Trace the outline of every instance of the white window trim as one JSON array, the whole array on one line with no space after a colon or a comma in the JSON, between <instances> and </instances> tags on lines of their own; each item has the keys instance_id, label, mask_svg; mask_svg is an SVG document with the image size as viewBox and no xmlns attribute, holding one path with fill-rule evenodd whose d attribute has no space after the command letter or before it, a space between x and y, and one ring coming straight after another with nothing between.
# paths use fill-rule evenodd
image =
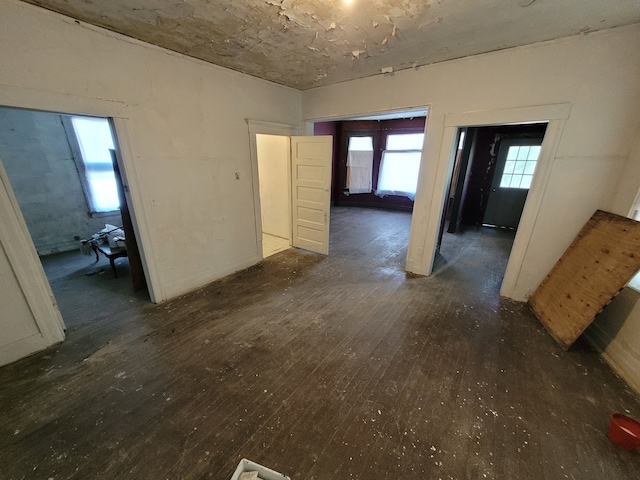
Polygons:
<instances>
[{"instance_id":1,"label":"white window trim","mask_svg":"<svg viewBox=\"0 0 640 480\"><path fill-rule=\"evenodd\" d=\"M373 163L375 151L374 148L375 138L374 134L347 134L347 152L344 195L359 194L370 194L373 190ZM350 149L352 138L367 138L371 139L371 150L362 150Z\"/></svg>"},{"instance_id":2,"label":"white window trim","mask_svg":"<svg viewBox=\"0 0 640 480\"><path fill-rule=\"evenodd\" d=\"M388 153L414 153L421 156L424 146L424 133L412 133L396 132L387 134L387 143L388 141L388 137L392 135L422 135L423 148L419 149L404 149L400 150L392 149L385 149L382 153L378 175L377 187L375 194L378 196L383 197L387 195L403 196L408 198L413 201L415 198L418 186L418 172L416 172L416 185L413 192L410 192L398 190L384 190L380 189L381 178L383 171L383 166L385 159L385 155ZM418 168L419 170L420 159L418 162Z\"/></svg>"},{"instance_id":3,"label":"white window trim","mask_svg":"<svg viewBox=\"0 0 640 480\"><path fill-rule=\"evenodd\" d=\"M83 159L83 154L76 135L72 120L72 116L66 115L61 115L63 125L71 151L74 162L78 173L88 210L87 213L92 218L99 218L111 216L121 211L118 209L107 211L96 211L93 202L91 195L91 188L88 181L85 163Z\"/></svg>"}]
</instances>

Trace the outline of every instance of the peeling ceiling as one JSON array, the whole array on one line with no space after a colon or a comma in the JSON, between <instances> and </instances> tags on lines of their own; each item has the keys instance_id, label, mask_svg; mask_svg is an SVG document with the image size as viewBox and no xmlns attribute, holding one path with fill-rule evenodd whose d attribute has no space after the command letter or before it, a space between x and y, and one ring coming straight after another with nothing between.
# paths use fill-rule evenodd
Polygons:
<instances>
[{"instance_id":1,"label":"peeling ceiling","mask_svg":"<svg viewBox=\"0 0 640 480\"><path fill-rule=\"evenodd\" d=\"M413 68L447 60L593 31L640 22L640 0L108 0L25 0L31 3L110 30L193 57L283 85L303 90L359 78Z\"/></svg>"}]
</instances>

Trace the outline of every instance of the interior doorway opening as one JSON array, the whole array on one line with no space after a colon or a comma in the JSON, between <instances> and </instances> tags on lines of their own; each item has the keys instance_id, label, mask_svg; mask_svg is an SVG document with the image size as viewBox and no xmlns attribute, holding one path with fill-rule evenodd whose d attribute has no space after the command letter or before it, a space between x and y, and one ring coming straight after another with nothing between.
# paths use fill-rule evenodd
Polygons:
<instances>
[{"instance_id":1,"label":"interior doorway opening","mask_svg":"<svg viewBox=\"0 0 640 480\"><path fill-rule=\"evenodd\" d=\"M81 305L89 298L95 302L100 296L133 295L135 290L148 299L145 275L143 270L118 164L120 147L110 118L49 112L9 107L0 107L0 158L28 231L34 249L38 257L67 327L87 320L73 304Z\"/></svg>"},{"instance_id":2,"label":"interior doorway opening","mask_svg":"<svg viewBox=\"0 0 640 480\"><path fill-rule=\"evenodd\" d=\"M422 149L426 132L426 108L413 109L307 123L309 133L314 137L298 137L318 144L308 145L294 140L300 129L294 126L248 120L253 172L257 254L260 259L268 256L271 249L267 242L274 237L281 243L273 249L277 252L290 247L302 248L324 254L328 253L330 211L338 207L336 189L344 193L347 168L348 143L344 143L336 135L338 122L369 122L368 129L372 124L384 134L371 141L372 147L379 148L378 164L370 169L372 189L368 193L375 203L389 204L394 209L413 212L413 200L417 187L417 176L422 160ZM286 137L291 140L289 167L286 178L281 166L277 167L279 180L287 178L290 183L290 203L281 207L285 202L284 192L280 190L277 196L281 215L291 206L290 236L285 235L282 229L273 236L270 226L263 229L262 222L269 224L270 206L276 196L269 193L270 187L264 189L262 185L271 181L261 170L269 161L263 162L263 148L266 143L278 144L279 158L284 158ZM376 197L374 190L382 167L381 160L385 153L388 165L397 164L405 157L412 163L415 187L408 188L406 178L389 176L384 191ZM326 144L319 141L319 137L333 138L329 153L331 162L327 166L316 163L320 151L326 152ZM415 137L420 136L418 147L413 144L403 147L388 140L394 133L398 136ZM293 152L302 153L301 146L305 151L301 158L307 156L300 164ZM358 206L365 207L379 207L364 201ZM363 137L362 130L350 136ZM388 122L395 122L394 127L390 127ZM280 227L284 223L280 214ZM342 176L336 181L337 172ZM344 145L343 152L337 150ZM353 189L362 188L354 184ZM360 197L353 195L353 200Z\"/></svg>"},{"instance_id":3,"label":"interior doorway opening","mask_svg":"<svg viewBox=\"0 0 640 480\"><path fill-rule=\"evenodd\" d=\"M264 240L281 242L276 247L279 252L289 246L327 255L329 250L329 233L332 137L328 136L297 136L298 129L292 126L247 120L251 150L255 228L258 260L262 259L269 248L263 246ZM267 221L266 229L262 224Z\"/></svg>"},{"instance_id":4,"label":"interior doorway opening","mask_svg":"<svg viewBox=\"0 0 640 480\"><path fill-rule=\"evenodd\" d=\"M331 203L333 211L343 208L357 207L350 215L357 214L358 208L365 216L365 209L379 209L405 216L409 215L409 222L401 222L407 224L406 240L402 248L407 248L413 208L426 133L427 108L417 108L409 110L372 114L313 122L313 131L315 135L332 135L334 139L332 166ZM400 269L406 269L406 252L404 252L404 263ZM400 244L396 241L393 245L397 248ZM380 241L385 233L381 232Z\"/></svg>"},{"instance_id":5,"label":"interior doorway opening","mask_svg":"<svg viewBox=\"0 0 640 480\"><path fill-rule=\"evenodd\" d=\"M544 136L547 128L547 122L520 124L459 127L457 131L455 155L451 178L442 212L434 272L449 262L446 256L456 257L451 251L444 254L450 235L463 235L471 230L477 235L485 234L502 243L506 266L530 188L533 182Z\"/></svg>"},{"instance_id":6,"label":"interior doorway opening","mask_svg":"<svg viewBox=\"0 0 640 480\"><path fill-rule=\"evenodd\" d=\"M418 175L425 137L426 117L422 114L410 114L414 116L404 118L399 114L394 118L363 117L358 119L335 120L314 123L314 135L332 135L334 139L333 153L332 196L332 206L357 206L412 211L417 188Z\"/></svg>"},{"instance_id":7,"label":"interior doorway opening","mask_svg":"<svg viewBox=\"0 0 640 480\"><path fill-rule=\"evenodd\" d=\"M286 136L261 134L256 134L257 161L258 166L260 205L260 213L262 229L262 257L266 258L291 247L292 243L291 206L291 187L290 137Z\"/></svg>"}]
</instances>

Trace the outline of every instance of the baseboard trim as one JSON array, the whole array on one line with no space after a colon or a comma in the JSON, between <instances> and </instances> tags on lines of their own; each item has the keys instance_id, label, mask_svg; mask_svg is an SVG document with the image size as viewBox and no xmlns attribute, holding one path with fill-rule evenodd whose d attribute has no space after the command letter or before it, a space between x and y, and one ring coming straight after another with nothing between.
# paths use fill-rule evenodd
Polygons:
<instances>
[{"instance_id":1,"label":"baseboard trim","mask_svg":"<svg viewBox=\"0 0 640 480\"><path fill-rule=\"evenodd\" d=\"M43 350L59 342L48 343L41 333L37 333L4 346L0 347L0 367L9 364Z\"/></svg>"}]
</instances>

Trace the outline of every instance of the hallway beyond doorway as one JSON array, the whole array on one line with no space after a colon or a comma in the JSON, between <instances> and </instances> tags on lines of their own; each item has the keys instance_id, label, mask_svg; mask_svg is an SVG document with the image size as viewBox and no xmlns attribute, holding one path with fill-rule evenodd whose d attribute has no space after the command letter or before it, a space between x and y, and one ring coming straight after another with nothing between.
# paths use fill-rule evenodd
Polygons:
<instances>
[{"instance_id":1,"label":"hallway beyond doorway","mask_svg":"<svg viewBox=\"0 0 640 480\"><path fill-rule=\"evenodd\" d=\"M263 232L262 237L263 258L266 258L280 252L285 250L291 247L289 239L283 238Z\"/></svg>"}]
</instances>

